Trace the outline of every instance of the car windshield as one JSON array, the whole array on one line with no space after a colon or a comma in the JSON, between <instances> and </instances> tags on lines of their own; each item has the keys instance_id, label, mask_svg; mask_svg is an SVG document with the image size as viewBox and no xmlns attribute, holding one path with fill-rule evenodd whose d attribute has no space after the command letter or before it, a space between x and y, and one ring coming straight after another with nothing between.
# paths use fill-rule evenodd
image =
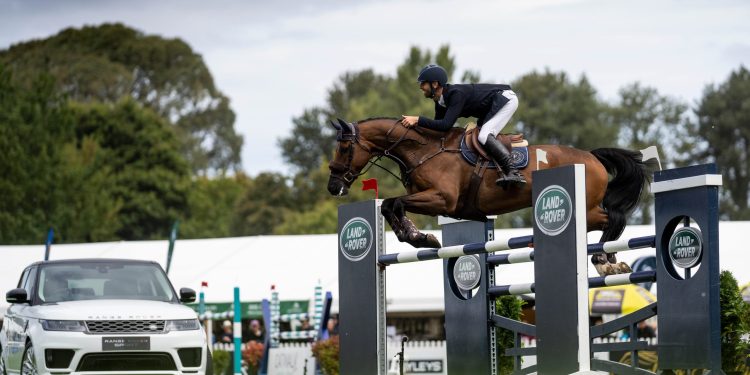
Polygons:
<instances>
[{"instance_id":1,"label":"car windshield","mask_svg":"<svg viewBox=\"0 0 750 375\"><path fill-rule=\"evenodd\" d=\"M37 290L38 297L43 303L47 303L79 300L122 299L151 300L168 302L174 300L174 292L169 282L161 268L154 264L131 263L121 262L92 262L73 264L69 263L61 264L49 264L42 267L39 276L39 282Z\"/></svg>"}]
</instances>

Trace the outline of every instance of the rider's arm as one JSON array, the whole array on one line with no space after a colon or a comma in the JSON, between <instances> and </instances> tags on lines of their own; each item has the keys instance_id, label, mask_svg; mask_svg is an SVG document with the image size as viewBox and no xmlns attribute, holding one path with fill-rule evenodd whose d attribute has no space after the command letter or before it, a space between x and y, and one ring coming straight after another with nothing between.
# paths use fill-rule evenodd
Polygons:
<instances>
[{"instance_id":1,"label":"rider's arm","mask_svg":"<svg viewBox=\"0 0 750 375\"><path fill-rule=\"evenodd\" d=\"M450 99L450 103L447 108L444 115L441 119L440 113L436 110L436 116L435 120L422 116L419 117L418 126L441 131L447 131L453 127L457 120L465 103L465 94L457 90Z\"/></svg>"}]
</instances>

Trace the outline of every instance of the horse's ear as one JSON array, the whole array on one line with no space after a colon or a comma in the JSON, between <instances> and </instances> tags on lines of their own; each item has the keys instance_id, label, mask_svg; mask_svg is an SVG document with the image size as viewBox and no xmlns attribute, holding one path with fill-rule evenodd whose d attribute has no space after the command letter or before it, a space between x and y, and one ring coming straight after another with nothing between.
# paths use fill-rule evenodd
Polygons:
<instances>
[{"instance_id":1,"label":"horse's ear","mask_svg":"<svg viewBox=\"0 0 750 375\"><path fill-rule=\"evenodd\" d=\"M331 125L338 131L341 131L342 129L342 127L334 122L335 121L330 121Z\"/></svg>"},{"instance_id":2,"label":"horse's ear","mask_svg":"<svg viewBox=\"0 0 750 375\"><path fill-rule=\"evenodd\" d=\"M338 117L338 121L343 133L346 134L353 134L353 128L350 124L343 120L339 118Z\"/></svg>"}]
</instances>

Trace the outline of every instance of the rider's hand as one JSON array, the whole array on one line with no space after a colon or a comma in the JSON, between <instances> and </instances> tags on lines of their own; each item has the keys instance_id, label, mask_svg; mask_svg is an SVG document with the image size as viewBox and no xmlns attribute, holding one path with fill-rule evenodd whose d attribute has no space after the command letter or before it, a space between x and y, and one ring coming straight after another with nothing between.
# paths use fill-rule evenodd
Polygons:
<instances>
[{"instance_id":1,"label":"rider's hand","mask_svg":"<svg viewBox=\"0 0 750 375\"><path fill-rule=\"evenodd\" d=\"M408 128L410 128L416 126L418 122L419 117L417 116L412 116L402 115L402 119L401 121L404 126Z\"/></svg>"}]
</instances>

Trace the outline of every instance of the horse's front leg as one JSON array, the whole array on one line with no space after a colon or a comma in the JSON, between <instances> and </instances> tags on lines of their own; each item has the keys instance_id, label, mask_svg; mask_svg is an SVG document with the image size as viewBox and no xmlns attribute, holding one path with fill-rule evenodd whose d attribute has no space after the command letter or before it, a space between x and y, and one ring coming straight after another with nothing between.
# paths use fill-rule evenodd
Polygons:
<instances>
[{"instance_id":1,"label":"horse's front leg","mask_svg":"<svg viewBox=\"0 0 750 375\"><path fill-rule=\"evenodd\" d=\"M445 203L441 194L435 191L426 191L404 196L384 200L382 207L382 212L391 225L398 238L402 242L406 242L417 248L425 247L436 248L442 247L440 243L434 235L422 233L417 229L415 224L406 216L406 211L434 215L444 211ZM426 210L424 205L431 205L432 209Z\"/></svg>"},{"instance_id":2,"label":"horse's front leg","mask_svg":"<svg viewBox=\"0 0 750 375\"><path fill-rule=\"evenodd\" d=\"M381 212L385 219L388 223L401 243L407 241L404 231L403 226L401 223L401 218L396 216L395 210L395 206L398 198L388 198L383 201L381 208Z\"/></svg>"}]
</instances>

